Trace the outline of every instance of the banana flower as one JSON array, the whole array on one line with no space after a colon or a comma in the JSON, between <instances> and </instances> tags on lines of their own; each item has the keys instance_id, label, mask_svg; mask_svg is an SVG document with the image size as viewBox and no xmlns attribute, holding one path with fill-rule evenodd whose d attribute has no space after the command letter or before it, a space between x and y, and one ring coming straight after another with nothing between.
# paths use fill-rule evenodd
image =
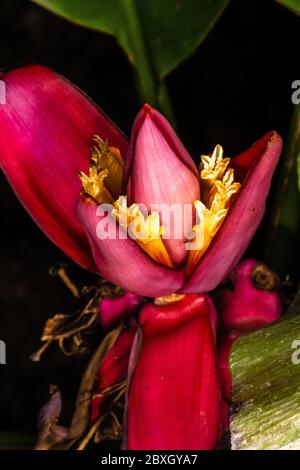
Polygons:
<instances>
[{"instance_id":1,"label":"banana flower","mask_svg":"<svg viewBox=\"0 0 300 470\"><path fill-rule=\"evenodd\" d=\"M197 166L165 118L149 105L145 105L136 118L129 141L111 120L81 91L61 76L45 67L29 66L0 74L5 83L6 103L0 106L0 165L16 194L35 221L51 240L73 260L86 269L97 272L109 281L136 295L155 299L142 306L139 316L139 328L134 338L131 331L123 334L101 368L91 416L96 419L104 405L103 391L127 375L127 362L129 367L126 413L126 434L124 446L130 449L211 449L217 445L220 427L220 389L216 364L213 306L206 292L213 290L240 259L262 218L271 181L282 147L281 137L275 132L269 132L246 151L231 159L224 157L222 146L217 145L210 155L202 155ZM118 309L110 312L112 317L118 318Z\"/></svg>"},{"instance_id":2,"label":"banana flower","mask_svg":"<svg viewBox=\"0 0 300 470\"><path fill-rule=\"evenodd\" d=\"M72 259L87 269L96 270L108 280L136 294L149 297L165 296L174 293L184 294L209 292L218 285L243 254L263 215L270 184L281 150L281 139L276 132L269 132L245 152L232 159L224 158L222 146L217 145L211 155L202 155L198 169L166 119L149 105L145 105L136 118L129 143L124 135L92 101L65 79L46 67L28 66L2 74L0 78L6 83L6 104L0 106L0 164L17 195L38 225ZM97 234L97 226L104 218L108 231L118 222L118 237L101 239ZM110 203L113 209L109 214L97 216L97 208L104 203ZM136 237L124 237L126 226L122 223L124 212ZM161 207L155 212L145 217L139 208L140 204L148 210L153 204ZM168 221L169 207L177 209ZM185 207L190 208L190 217L185 217ZM124 196L129 206L124 207ZM194 249L187 250L188 242ZM181 219L178 227L178 213ZM91 150L94 135L94 146Z\"/></svg>"}]
</instances>

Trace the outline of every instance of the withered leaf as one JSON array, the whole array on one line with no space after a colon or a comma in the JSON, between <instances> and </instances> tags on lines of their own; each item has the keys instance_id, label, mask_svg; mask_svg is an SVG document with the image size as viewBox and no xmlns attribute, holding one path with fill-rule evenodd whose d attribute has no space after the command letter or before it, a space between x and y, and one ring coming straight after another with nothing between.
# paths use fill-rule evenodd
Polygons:
<instances>
[{"instance_id":1,"label":"withered leaf","mask_svg":"<svg viewBox=\"0 0 300 470\"><path fill-rule=\"evenodd\" d=\"M90 405L93 393L95 381L98 373L99 365L122 331L123 327L120 326L108 333L94 354L83 376L77 397L76 406L68 436L71 439L80 437L88 430L90 422Z\"/></svg>"},{"instance_id":2,"label":"withered leaf","mask_svg":"<svg viewBox=\"0 0 300 470\"><path fill-rule=\"evenodd\" d=\"M57 422L60 416L62 408L62 401L61 394L57 386L52 386L50 398L42 408L39 414L38 422L38 426L39 430L37 443L35 447L36 450L48 450L52 448L52 447L65 439L69 431L64 427L57 425Z\"/></svg>"}]
</instances>

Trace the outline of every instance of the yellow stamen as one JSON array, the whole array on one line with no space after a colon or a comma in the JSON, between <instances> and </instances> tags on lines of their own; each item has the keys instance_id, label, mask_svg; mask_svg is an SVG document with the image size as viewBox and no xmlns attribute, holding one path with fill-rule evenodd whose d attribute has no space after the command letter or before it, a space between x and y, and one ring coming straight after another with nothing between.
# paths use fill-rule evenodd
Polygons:
<instances>
[{"instance_id":1,"label":"yellow stamen","mask_svg":"<svg viewBox=\"0 0 300 470\"><path fill-rule=\"evenodd\" d=\"M156 305L162 305L162 306L171 304L177 302L185 297L185 295L181 295L176 293L174 293L161 297L159 297L155 298L154 303Z\"/></svg>"},{"instance_id":2,"label":"yellow stamen","mask_svg":"<svg viewBox=\"0 0 300 470\"><path fill-rule=\"evenodd\" d=\"M83 185L84 192L90 195L99 203L112 203L116 197L118 197L121 191L122 187L123 169L124 163L119 150L117 148L109 146L107 142L102 139L98 136L94 137L95 144L93 148L89 171L89 176L82 172L79 174Z\"/></svg>"},{"instance_id":3,"label":"yellow stamen","mask_svg":"<svg viewBox=\"0 0 300 470\"><path fill-rule=\"evenodd\" d=\"M95 145L93 148L92 156L92 160L95 166L99 169L108 170L108 175L106 180L106 184L109 190L114 196L116 198L121 194L122 188L123 172L124 162L121 156L119 149L108 145L107 141L102 140L99 136L94 136Z\"/></svg>"},{"instance_id":4,"label":"yellow stamen","mask_svg":"<svg viewBox=\"0 0 300 470\"><path fill-rule=\"evenodd\" d=\"M199 169L200 173L201 187L201 198L206 207L210 207L211 199L211 189L215 187L215 182L223 178L225 172L230 161L230 158L223 158L223 148L217 144L211 156L201 155L201 163Z\"/></svg>"},{"instance_id":5,"label":"yellow stamen","mask_svg":"<svg viewBox=\"0 0 300 470\"><path fill-rule=\"evenodd\" d=\"M89 171L89 176L82 172L81 171L79 175L82 182L84 193L85 193L93 197L99 204L106 203L113 203L113 198L109 191L104 184L104 180L108 177L108 170L102 170L98 172L97 168L94 166L90 166Z\"/></svg>"},{"instance_id":6,"label":"yellow stamen","mask_svg":"<svg viewBox=\"0 0 300 470\"><path fill-rule=\"evenodd\" d=\"M95 135L95 145L92 152L92 157L88 176L81 171L80 175L84 192L91 196L99 203L110 203L114 205L113 213L121 226L129 232L128 236L135 239L142 249L154 260L166 266L174 268L172 260L163 242L164 229L160 224L160 217L158 211L146 217L142 213L137 204L133 204L128 209L126 197L122 196L115 200L120 195L122 188L123 168L124 164L120 153L117 148L109 146L107 142ZM186 266L187 275L189 275L207 250L226 217L232 197L240 188L240 184L234 181L234 169L228 169L230 158L223 158L223 148L217 144L211 156L202 155L200 168L201 201L193 201L198 218L196 223L192 230L195 235L189 243L189 251Z\"/></svg>"},{"instance_id":7,"label":"yellow stamen","mask_svg":"<svg viewBox=\"0 0 300 470\"><path fill-rule=\"evenodd\" d=\"M199 222L192 228L195 233L195 237L192 241L194 247L189 252L186 269L188 276L206 251L222 224L227 214L232 196L239 190L240 184L234 181L234 169L227 169L230 159L228 158L223 159L223 150L221 146L217 144L211 156L201 156L202 162L200 166L201 192L201 197L202 201L196 201L194 202Z\"/></svg>"},{"instance_id":8,"label":"yellow stamen","mask_svg":"<svg viewBox=\"0 0 300 470\"><path fill-rule=\"evenodd\" d=\"M144 251L154 260L169 267L173 267L173 264L169 254L163 242L162 237L164 230L160 223L159 213L155 212L145 218L139 209L138 205L134 204L127 209L126 198L121 196L115 203L113 213L122 227L128 230L130 237L135 239Z\"/></svg>"}]
</instances>

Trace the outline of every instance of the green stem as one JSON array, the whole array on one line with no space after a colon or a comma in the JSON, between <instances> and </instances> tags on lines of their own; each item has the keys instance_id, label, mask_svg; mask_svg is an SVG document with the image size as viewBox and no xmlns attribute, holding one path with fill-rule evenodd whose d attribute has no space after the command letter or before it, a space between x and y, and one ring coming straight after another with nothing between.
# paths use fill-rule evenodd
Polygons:
<instances>
[{"instance_id":1,"label":"green stem","mask_svg":"<svg viewBox=\"0 0 300 470\"><path fill-rule=\"evenodd\" d=\"M298 298L290 308L288 316L279 322L257 331L240 337L234 345L230 360L232 379L232 398L231 421L230 425L232 446L234 450L240 450L252 449L259 450L282 449L286 448L299 449L300 439L300 366L299 362L300 354L299 348L300 344L300 290Z\"/></svg>"},{"instance_id":2,"label":"green stem","mask_svg":"<svg viewBox=\"0 0 300 470\"><path fill-rule=\"evenodd\" d=\"M145 101L154 106L159 108L170 120L174 122L173 110L169 98L165 83L160 78L157 73L147 46L147 43L140 16L140 14L136 0L121 0L121 4L123 12L124 19L126 22L128 37L134 57L131 60L134 64L136 68L138 81L138 87L141 100Z\"/></svg>"},{"instance_id":3,"label":"green stem","mask_svg":"<svg viewBox=\"0 0 300 470\"><path fill-rule=\"evenodd\" d=\"M129 39L134 56L134 62L137 68L140 88L144 99L150 103L148 104L156 104L158 86L145 42L144 33L141 23L138 8L135 0L121 0L121 4L123 8L123 13L127 28Z\"/></svg>"}]
</instances>

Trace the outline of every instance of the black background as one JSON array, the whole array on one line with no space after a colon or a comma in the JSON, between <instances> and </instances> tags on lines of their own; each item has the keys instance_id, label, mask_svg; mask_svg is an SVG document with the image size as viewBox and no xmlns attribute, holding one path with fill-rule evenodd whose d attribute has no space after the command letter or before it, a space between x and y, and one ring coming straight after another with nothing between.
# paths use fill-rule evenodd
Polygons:
<instances>
[{"instance_id":1,"label":"black background","mask_svg":"<svg viewBox=\"0 0 300 470\"><path fill-rule=\"evenodd\" d=\"M168 84L181 136L186 146L196 158L202 153L210 152L216 143L224 145L227 156L239 153L269 130L275 129L286 139L293 106L291 100L291 83L299 77L299 18L272 0L232 0L223 16L197 51L168 77ZM66 288L48 275L48 269L59 261L67 262L63 254L46 239L22 208L2 175L0 175L0 209L1 231L0 260L0 339L7 342L7 366L0 366L0 429L23 431L34 435L38 410L47 397L49 383L55 383L61 387L66 401L67 410L71 411L72 400L87 358L67 359L53 347L40 364L33 364L28 357L39 345L39 338L44 322L49 315L58 312L72 312L74 303ZM140 106L135 89L131 66L113 38L75 26L26 1L16 0L0 0L0 67L9 68L30 63L40 63L51 67L63 74L89 94L125 132L129 134L133 119ZM92 283L95 278L69 262L70 272L80 285ZM250 252L259 257L262 251L259 235L251 245Z\"/></svg>"}]
</instances>

